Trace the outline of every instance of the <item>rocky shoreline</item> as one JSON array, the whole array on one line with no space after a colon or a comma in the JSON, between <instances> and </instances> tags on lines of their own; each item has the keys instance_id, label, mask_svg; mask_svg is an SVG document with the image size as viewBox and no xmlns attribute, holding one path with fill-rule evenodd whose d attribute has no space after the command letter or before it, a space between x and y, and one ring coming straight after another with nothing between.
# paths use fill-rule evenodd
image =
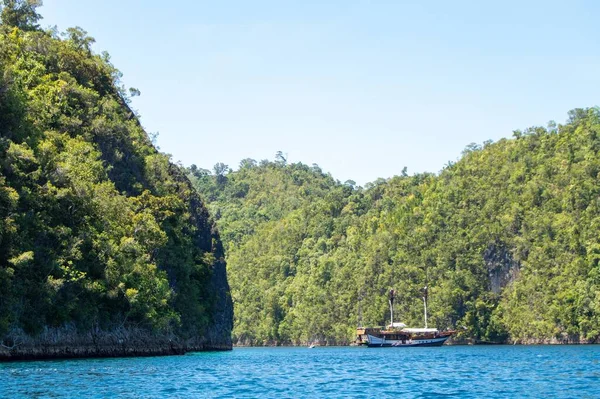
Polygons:
<instances>
[{"instance_id":1,"label":"rocky shoreline","mask_svg":"<svg viewBox=\"0 0 600 399\"><path fill-rule=\"evenodd\" d=\"M566 337L562 339L557 338L547 339L536 339L532 338L520 340L499 342L493 342L479 341L471 339L459 339L453 338L449 339L445 345L451 346L468 345L589 345L600 344L600 338L596 340L588 340L577 337ZM315 341L313 342L291 343L285 343L271 342L260 345L254 344L240 343L238 342L233 344L233 348L258 347L298 347L309 346L310 344L314 344L318 346L358 346L353 343L332 343Z\"/></svg>"},{"instance_id":2,"label":"rocky shoreline","mask_svg":"<svg viewBox=\"0 0 600 399\"><path fill-rule=\"evenodd\" d=\"M190 352L209 351L229 351L234 348L253 347L297 347L308 346L310 343L292 344L273 343L261 345L246 345L212 341L204 339L195 339L183 340L176 337L162 336L147 333L142 330L115 331L108 333L103 333L99 336L91 333L87 334L68 335L60 339L56 339L56 329L50 329L35 339L29 338L24 341L9 342L3 341L0 345L0 361L44 360L55 359L139 357L183 355ZM460 345L586 345L599 343L586 340L532 339L514 342L477 342L470 340L454 340L447 342L449 346ZM317 343L318 346L353 346L353 344L339 344Z\"/></svg>"},{"instance_id":3,"label":"rocky shoreline","mask_svg":"<svg viewBox=\"0 0 600 399\"><path fill-rule=\"evenodd\" d=\"M87 358L125 357L180 355L190 352L199 351L225 351L233 349L231 340L225 336L211 338L211 333L206 336L210 338L203 337L184 339L172 334L156 334L143 329L123 327L109 331L94 330L82 333L70 326L60 328L46 328L42 333L35 337L31 337L20 331L12 331L0 344L0 361Z\"/></svg>"}]
</instances>

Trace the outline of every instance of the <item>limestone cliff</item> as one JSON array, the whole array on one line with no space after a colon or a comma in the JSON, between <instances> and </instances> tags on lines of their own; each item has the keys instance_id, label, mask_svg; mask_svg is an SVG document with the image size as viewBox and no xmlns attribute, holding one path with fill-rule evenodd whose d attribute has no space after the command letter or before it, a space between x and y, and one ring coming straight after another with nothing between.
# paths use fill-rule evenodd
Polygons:
<instances>
[{"instance_id":1,"label":"limestone cliff","mask_svg":"<svg viewBox=\"0 0 600 399\"><path fill-rule=\"evenodd\" d=\"M36 28L0 25L0 359L176 354L193 350L230 349L233 312L222 246L219 235L205 206L180 168L156 149L129 106L129 100L120 82L120 73L110 64L108 55L95 55L89 45L94 41L78 28L72 29L63 38Z\"/></svg>"}]
</instances>

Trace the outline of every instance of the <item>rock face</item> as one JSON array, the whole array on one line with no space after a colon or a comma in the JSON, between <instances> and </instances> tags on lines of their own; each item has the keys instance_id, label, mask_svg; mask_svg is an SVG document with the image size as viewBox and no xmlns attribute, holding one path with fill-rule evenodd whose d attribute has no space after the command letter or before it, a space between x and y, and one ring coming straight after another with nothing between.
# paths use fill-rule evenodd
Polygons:
<instances>
[{"instance_id":1,"label":"rock face","mask_svg":"<svg viewBox=\"0 0 600 399\"><path fill-rule=\"evenodd\" d=\"M111 331L93 330L82 333L72 326L66 326L59 328L45 328L42 333L34 337L29 336L21 330L14 331L5 338L0 348L0 360L8 361L15 360L26 360L64 358L106 357L143 356L180 355L190 351L217 350L231 350L231 345L223 337L211 340L205 337L184 340L174 335L154 334L145 329L127 328L123 327Z\"/></svg>"},{"instance_id":2,"label":"rock face","mask_svg":"<svg viewBox=\"0 0 600 399\"><path fill-rule=\"evenodd\" d=\"M509 283L515 279L519 271L520 267L519 263L514 260L510 252L502 244L491 244L486 250L483 256L488 272L490 286L490 290L495 294L500 294L503 288Z\"/></svg>"},{"instance_id":3,"label":"rock face","mask_svg":"<svg viewBox=\"0 0 600 399\"><path fill-rule=\"evenodd\" d=\"M224 248L214 221L202 201L193 188L190 182L176 166L171 164L170 173L181 184L186 187L190 197L188 198L191 223L195 226L196 233L194 237L194 246L205 252L213 254L215 261L212 265L210 279L207 287L212 297L212 319L210 325L202 334L202 339L198 340L185 341L182 347L188 347L188 351L203 350L223 350L232 348L231 334L233 327L233 307L227 275Z\"/></svg>"},{"instance_id":4,"label":"rock face","mask_svg":"<svg viewBox=\"0 0 600 399\"><path fill-rule=\"evenodd\" d=\"M213 323L211 328L207 331L206 335L207 345L216 349L232 349L232 340L231 335L233 327L233 305L230 292L230 288L228 283L226 269L226 264L224 260L224 253L222 244L213 226L213 237L217 236L216 243L216 248L214 248L214 253L219 254L218 259L214 266L210 284L211 289L215 295Z\"/></svg>"}]
</instances>

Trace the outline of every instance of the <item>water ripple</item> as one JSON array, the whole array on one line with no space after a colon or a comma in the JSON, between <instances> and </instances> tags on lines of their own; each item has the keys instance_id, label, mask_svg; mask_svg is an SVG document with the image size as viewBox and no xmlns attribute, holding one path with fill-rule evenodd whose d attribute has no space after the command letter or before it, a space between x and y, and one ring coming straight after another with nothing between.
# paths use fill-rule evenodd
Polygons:
<instances>
[{"instance_id":1,"label":"water ripple","mask_svg":"<svg viewBox=\"0 0 600 399\"><path fill-rule=\"evenodd\" d=\"M441 398L445 397L478 398L599 397L600 375L600 346L446 346L439 348L314 348L252 348L236 349L231 352L197 353L174 357L75 360L7 363L0 364L0 397L23 398L53 398L76 397L103 398L115 397L134 398L186 398L195 397L218 398L287 398L310 397L345 398L397 397L408 398Z\"/></svg>"}]
</instances>

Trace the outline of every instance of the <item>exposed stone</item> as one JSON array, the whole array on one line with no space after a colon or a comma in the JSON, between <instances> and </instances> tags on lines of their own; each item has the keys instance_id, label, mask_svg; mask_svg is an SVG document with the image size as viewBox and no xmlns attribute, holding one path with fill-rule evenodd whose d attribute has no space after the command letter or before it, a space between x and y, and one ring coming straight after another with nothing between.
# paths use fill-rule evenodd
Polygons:
<instances>
[{"instance_id":1,"label":"exposed stone","mask_svg":"<svg viewBox=\"0 0 600 399\"><path fill-rule=\"evenodd\" d=\"M174 355L181 355L187 352L213 350L231 350L231 343L216 341L212 342L205 338L183 340L174 335L156 334L142 329L121 327L110 331L95 330L82 333L72 326L66 326L59 328L47 328L38 336L32 337L19 330L12 331L0 344L0 361L67 358L143 356Z\"/></svg>"},{"instance_id":2,"label":"exposed stone","mask_svg":"<svg viewBox=\"0 0 600 399\"><path fill-rule=\"evenodd\" d=\"M490 245L486 250L483 255L484 260L488 271L490 285L490 289L494 294L499 294L505 286L514 280L517 276L520 269L520 264L513 259L512 255L503 244L499 244L495 243Z\"/></svg>"}]
</instances>

